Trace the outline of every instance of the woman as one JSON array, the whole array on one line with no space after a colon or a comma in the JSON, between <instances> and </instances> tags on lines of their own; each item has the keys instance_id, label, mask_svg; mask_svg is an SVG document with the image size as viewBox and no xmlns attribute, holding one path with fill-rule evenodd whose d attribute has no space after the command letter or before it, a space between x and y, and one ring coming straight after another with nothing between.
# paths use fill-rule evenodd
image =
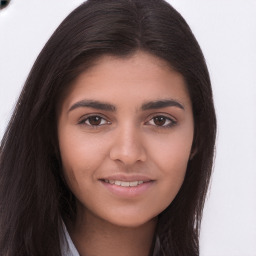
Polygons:
<instances>
[{"instance_id":1,"label":"woman","mask_svg":"<svg viewBox=\"0 0 256 256\"><path fill-rule=\"evenodd\" d=\"M89 0L72 12L56 30L38 57L29 75L1 144L0 187L0 251L1 255L133 255L199 255L199 233L203 207L211 174L215 140L216 124L210 80L203 55L197 42L185 21L170 5L161 0Z\"/></svg>"}]
</instances>

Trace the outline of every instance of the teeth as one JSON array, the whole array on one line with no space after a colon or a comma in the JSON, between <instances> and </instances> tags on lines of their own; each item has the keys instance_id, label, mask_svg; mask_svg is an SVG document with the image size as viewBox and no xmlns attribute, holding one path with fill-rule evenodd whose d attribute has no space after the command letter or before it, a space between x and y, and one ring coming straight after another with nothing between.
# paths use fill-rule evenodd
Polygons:
<instances>
[{"instance_id":1,"label":"teeth","mask_svg":"<svg viewBox=\"0 0 256 256\"><path fill-rule=\"evenodd\" d=\"M128 182L124 181L112 180L105 180L107 179L103 180L108 183L113 184L120 186L127 187L134 187L139 185L143 183L143 181L136 181Z\"/></svg>"},{"instance_id":2,"label":"teeth","mask_svg":"<svg viewBox=\"0 0 256 256\"><path fill-rule=\"evenodd\" d=\"M136 185L140 184L139 181L132 181L134 182L130 182L129 186L138 186ZM143 183L143 182L142 181L142 183Z\"/></svg>"},{"instance_id":3,"label":"teeth","mask_svg":"<svg viewBox=\"0 0 256 256\"><path fill-rule=\"evenodd\" d=\"M121 184L120 185L126 187L128 187L130 183L128 182L121 182ZM114 183L116 184L116 182ZM117 184L118 185L120 184Z\"/></svg>"}]
</instances>

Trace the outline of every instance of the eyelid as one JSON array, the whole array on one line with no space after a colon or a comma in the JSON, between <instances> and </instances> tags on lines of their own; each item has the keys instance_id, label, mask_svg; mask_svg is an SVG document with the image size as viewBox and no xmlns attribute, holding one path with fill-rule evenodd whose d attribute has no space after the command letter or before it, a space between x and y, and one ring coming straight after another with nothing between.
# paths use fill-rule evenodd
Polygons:
<instances>
[{"instance_id":1,"label":"eyelid","mask_svg":"<svg viewBox=\"0 0 256 256\"><path fill-rule=\"evenodd\" d=\"M78 124L80 125L84 125L90 127L96 128L101 126L110 124L111 123L104 115L96 113L89 113L91 114L87 114L83 116L78 120ZM100 118L105 120L106 122L106 124L95 125L91 125L85 124L85 121L89 118L91 117L100 117Z\"/></svg>"},{"instance_id":2,"label":"eyelid","mask_svg":"<svg viewBox=\"0 0 256 256\"><path fill-rule=\"evenodd\" d=\"M166 118L166 119L171 121L171 124L162 126L155 125L151 125L156 127L159 128L170 128L175 125L177 124L177 119L170 115L171 114L163 113L155 113L150 115L149 115L146 122L144 123L148 124L153 118L159 117L163 117Z\"/></svg>"},{"instance_id":3,"label":"eyelid","mask_svg":"<svg viewBox=\"0 0 256 256\"><path fill-rule=\"evenodd\" d=\"M169 128L177 124L177 122L176 118L175 118L169 114L165 113L155 113L150 115L145 119L148 120L144 123L147 125L156 126L154 127L161 128ZM102 126L111 124L111 123L108 118L104 115L99 113L92 113L84 115L78 120L78 124L94 128L98 128ZM157 125L149 124L150 121L157 117L163 117L170 121L171 123L167 125ZM99 117L104 120L106 121L106 123L97 125L93 125L87 124L85 123L88 118L90 118L91 117Z\"/></svg>"}]
</instances>

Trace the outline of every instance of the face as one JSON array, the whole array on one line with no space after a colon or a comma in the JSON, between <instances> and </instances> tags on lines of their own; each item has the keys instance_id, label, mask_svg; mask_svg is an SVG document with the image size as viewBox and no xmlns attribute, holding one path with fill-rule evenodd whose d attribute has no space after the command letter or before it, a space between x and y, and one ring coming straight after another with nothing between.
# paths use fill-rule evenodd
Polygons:
<instances>
[{"instance_id":1,"label":"face","mask_svg":"<svg viewBox=\"0 0 256 256\"><path fill-rule=\"evenodd\" d=\"M166 62L146 53L138 52L131 57L121 58L110 56L105 56L98 60L94 66L80 75L69 89L61 104L58 119L58 136L64 174L69 187L77 199L78 213L83 215L89 212L98 218L118 226L135 227L151 221L172 202L182 185L191 151L194 129L191 102L182 76L170 68Z\"/></svg>"}]
</instances>

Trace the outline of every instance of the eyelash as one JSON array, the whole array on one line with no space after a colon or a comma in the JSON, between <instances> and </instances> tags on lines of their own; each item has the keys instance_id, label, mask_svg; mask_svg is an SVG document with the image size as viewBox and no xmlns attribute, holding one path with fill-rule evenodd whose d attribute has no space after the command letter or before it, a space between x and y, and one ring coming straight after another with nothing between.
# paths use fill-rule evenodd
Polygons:
<instances>
[{"instance_id":1,"label":"eyelash","mask_svg":"<svg viewBox=\"0 0 256 256\"><path fill-rule=\"evenodd\" d=\"M161 128L163 129L170 128L177 124L177 121L172 118L168 117L164 115L159 114L151 117L150 120L145 123L151 125L156 127L154 128ZM91 128L99 128L104 125L108 125L112 123L105 118L100 115L95 115L97 114L93 115L87 116L77 123L80 125L84 125L87 126ZM85 123L91 119L89 118L99 118L99 121L105 120L105 123L103 124L94 125L92 124L87 124ZM166 124L162 125L150 124L151 121L155 122L153 120L157 118L162 118L164 119L164 123L169 122L169 124L165 125Z\"/></svg>"},{"instance_id":2,"label":"eyelash","mask_svg":"<svg viewBox=\"0 0 256 256\"><path fill-rule=\"evenodd\" d=\"M174 118L166 117L168 116L161 114L157 114L159 115L155 115L151 117L149 121L145 122L148 123L151 121L155 122L154 121L154 119L159 118L163 118L165 120L165 124L168 120L169 124L161 125L152 124L152 126L155 126L157 128L163 128L161 129L171 128L178 123L177 122Z\"/></svg>"},{"instance_id":3,"label":"eyelash","mask_svg":"<svg viewBox=\"0 0 256 256\"><path fill-rule=\"evenodd\" d=\"M91 115L87 116L77 123L80 125L84 125L92 128L98 128L103 125L110 124L109 120L108 122L106 118L101 116L102 115L98 115L94 114L96 115ZM86 122L91 118L98 118L101 120L99 121L105 120L106 122L107 123L96 125L90 124L86 124Z\"/></svg>"}]
</instances>

